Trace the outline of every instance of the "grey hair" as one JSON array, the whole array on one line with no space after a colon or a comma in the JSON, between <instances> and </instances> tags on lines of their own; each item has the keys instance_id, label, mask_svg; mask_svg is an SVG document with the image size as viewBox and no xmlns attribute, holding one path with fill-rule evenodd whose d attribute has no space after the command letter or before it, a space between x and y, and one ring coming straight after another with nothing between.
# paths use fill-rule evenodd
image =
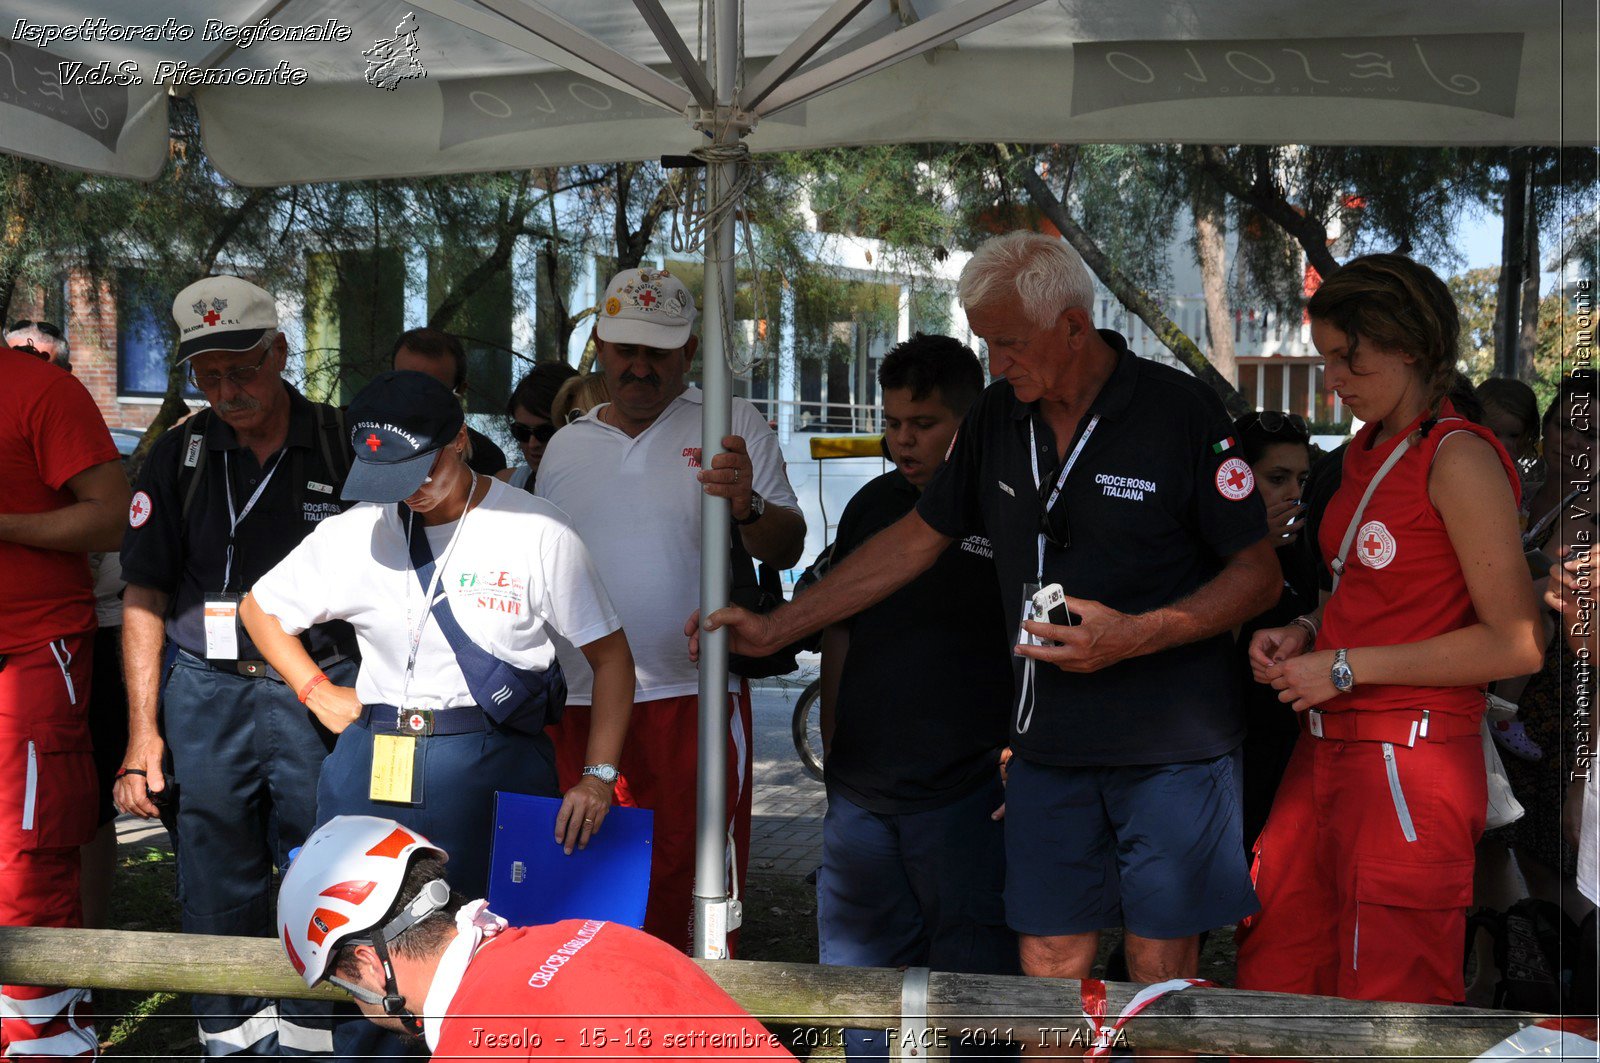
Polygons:
<instances>
[{"instance_id":1,"label":"grey hair","mask_svg":"<svg viewBox=\"0 0 1600 1063\"><path fill-rule=\"evenodd\" d=\"M957 292L964 309L969 310L1015 295L1020 301L1023 313L1034 325L1044 328L1054 324L1063 312L1074 307L1090 310L1093 299L1093 281L1079 254L1066 241L1030 231L1020 230L994 237L979 246L959 276Z\"/></svg>"},{"instance_id":2,"label":"grey hair","mask_svg":"<svg viewBox=\"0 0 1600 1063\"><path fill-rule=\"evenodd\" d=\"M14 342L30 345L37 351L48 355L53 363L62 368L67 368L70 364L70 349L67 339L50 336L31 326L6 333L4 338L6 346L15 346Z\"/></svg>"}]
</instances>

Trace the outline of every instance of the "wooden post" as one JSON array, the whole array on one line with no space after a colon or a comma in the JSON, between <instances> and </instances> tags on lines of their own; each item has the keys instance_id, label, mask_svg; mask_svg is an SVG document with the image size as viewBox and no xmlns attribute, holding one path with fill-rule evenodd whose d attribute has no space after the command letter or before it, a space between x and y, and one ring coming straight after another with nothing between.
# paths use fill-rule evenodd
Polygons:
<instances>
[{"instance_id":1,"label":"wooden post","mask_svg":"<svg viewBox=\"0 0 1600 1063\"><path fill-rule=\"evenodd\" d=\"M1367 1002L1196 987L1160 998L1126 1025L1126 1045L1136 1048L1215 1055L1267 1055L1331 1061L1367 1057L1425 1056L1431 1060L1470 1060L1544 1016L1478 1009ZM309 991L288 965L277 940L99 930L0 927L0 983L65 985L122 990L337 999L344 994L326 985ZM817 1027L898 1027L902 975L894 970L723 960L697 962L742 1006L766 1023ZM1077 981L934 973L929 986L929 1026L944 1028L952 1041L1005 1035L1027 1044L1065 1047L1083 1044L1080 989ZM1114 1020L1141 986L1107 983L1107 1022Z\"/></svg>"}]
</instances>

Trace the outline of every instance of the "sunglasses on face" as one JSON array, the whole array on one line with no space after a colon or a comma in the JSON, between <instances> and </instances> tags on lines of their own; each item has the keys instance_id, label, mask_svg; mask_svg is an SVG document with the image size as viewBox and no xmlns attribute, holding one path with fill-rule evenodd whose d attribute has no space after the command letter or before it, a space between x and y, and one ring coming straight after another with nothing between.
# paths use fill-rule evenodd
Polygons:
<instances>
[{"instance_id":1,"label":"sunglasses on face","mask_svg":"<svg viewBox=\"0 0 1600 1063\"><path fill-rule=\"evenodd\" d=\"M47 336L57 339L64 339L64 334L60 327L50 322L21 319L12 323L7 329L8 333L30 329L34 329Z\"/></svg>"},{"instance_id":2,"label":"sunglasses on face","mask_svg":"<svg viewBox=\"0 0 1600 1063\"><path fill-rule=\"evenodd\" d=\"M532 439L536 440L546 445L559 427L551 423L547 423L536 426L531 426L518 422L513 422L510 429L513 438L520 444L526 444Z\"/></svg>"},{"instance_id":3,"label":"sunglasses on face","mask_svg":"<svg viewBox=\"0 0 1600 1063\"><path fill-rule=\"evenodd\" d=\"M272 351L270 342L260 360L254 365L239 366L224 372L216 372L197 374L191 362L189 366L188 377L192 384L204 393L219 388L224 378L238 387L245 387L254 380Z\"/></svg>"}]
</instances>

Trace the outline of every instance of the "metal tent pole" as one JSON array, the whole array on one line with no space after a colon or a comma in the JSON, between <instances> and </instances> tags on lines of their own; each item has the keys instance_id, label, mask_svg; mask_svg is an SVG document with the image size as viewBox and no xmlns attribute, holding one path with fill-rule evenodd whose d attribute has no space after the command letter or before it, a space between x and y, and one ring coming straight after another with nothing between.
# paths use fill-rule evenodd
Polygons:
<instances>
[{"instance_id":1,"label":"metal tent pole","mask_svg":"<svg viewBox=\"0 0 1600 1063\"><path fill-rule=\"evenodd\" d=\"M728 643L725 631L702 633L700 655L697 811L694 903L693 956L704 959L727 958L727 932L739 925L739 907L728 900L726 748L728 740ZM734 296L734 211L719 212L715 229L706 239L702 339L703 422L702 467L709 469L732 422L725 322ZM736 144L741 134L732 121L738 56L738 0L713 0L713 47L709 65L718 109L712 128L717 146ZM727 604L730 576L729 556L730 510L726 500L703 495L701 551L701 617ZM720 161L708 167L708 203L716 205L735 183L736 166Z\"/></svg>"}]
</instances>

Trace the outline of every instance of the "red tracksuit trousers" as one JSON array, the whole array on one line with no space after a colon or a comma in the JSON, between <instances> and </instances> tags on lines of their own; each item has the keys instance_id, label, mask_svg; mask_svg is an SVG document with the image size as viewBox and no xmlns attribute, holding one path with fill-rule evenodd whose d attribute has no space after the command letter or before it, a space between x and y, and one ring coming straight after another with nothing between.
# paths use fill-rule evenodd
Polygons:
<instances>
[{"instance_id":1,"label":"red tracksuit trousers","mask_svg":"<svg viewBox=\"0 0 1600 1063\"><path fill-rule=\"evenodd\" d=\"M0 926L81 927L79 848L95 834L98 790L86 720L93 644L91 636L73 636L8 656L0 670ZM87 989L6 985L0 987L0 1055L32 1058L93 1056L98 1045L93 1026L78 1020L78 1009L90 998Z\"/></svg>"},{"instance_id":2,"label":"red tracksuit trousers","mask_svg":"<svg viewBox=\"0 0 1600 1063\"><path fill-rule=\"evenodd\" d=\"M1475 735L1405 745L1318 739L1302 733L1257 845L1253 873L1262 910L1238 928L1238 988L1448 1006L1463 999L1464 921L1473 896L1474 847L1483 830L1486 806L1486 779L1481 740Z\"/></svg>"},{"instance_id":3,"label":"red tracksuit trousers","mask_svg":"<svg viewBox=\"0 0 1600 1063\"><path fill-rule=\"evenodd\" d=\"M654 830L649 896L643 930L686 952L691 947L696 827L698 696L686 696L635 703L619 767L621 775L616 788L618 805L652 809ZM748 685L736 696L730 695L727 739L728 885L737 882L737 895L742 895L747 869L752 810L752 720ZM568 706L560 723L546 729L555 746L559 784L563 792L575 785L584 766L590 719L589 706ZM730 955L737 941L737 931L729 934Z\"/></svg>"}]
</instances>

